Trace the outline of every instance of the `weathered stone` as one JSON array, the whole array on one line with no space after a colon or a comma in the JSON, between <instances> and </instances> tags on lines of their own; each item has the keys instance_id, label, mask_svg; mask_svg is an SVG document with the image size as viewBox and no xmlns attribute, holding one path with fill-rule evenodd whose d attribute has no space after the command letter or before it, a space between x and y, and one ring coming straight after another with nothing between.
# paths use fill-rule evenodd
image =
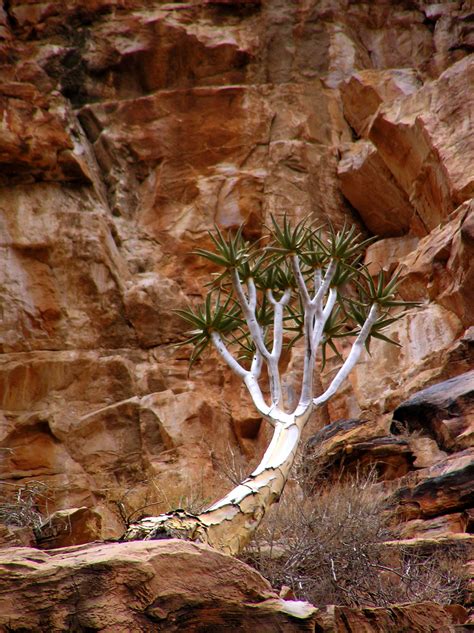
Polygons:
<instances>
[{"instance_id":1,"label":"weathered stone","mask_svg":"<svg viewBox=\"0 0 474 633\"><path fill-rule=\"evenodd\" d=\"M193 87L201 85L234 85L246 83L252 75L252 63L257 43L254 32L255 20L250 16L242 16L237 24L228 24L225 30L207 21L206 25L200 23L201 7L188 4L185 8L170 4L161 8L114 17L93 26L87 48L83 55L86 76L85 87L90 97L97 99L129 98L164 89ZM110 79L107 83L97 79L97 73L107 73Z\"/></svg>"},{"instance_id":2,"label":"weathered stone","mask_svg":"<svg viewBox=\"0 0 474 633\"><path fill-rule=\"evenodd\" d=\"M358 211L364 223L371 233L382 237L403 235L409 231L414 211L405 193L400 187L378 154L376 149L370 141L359 141L348 148L342 155L338 167L338 175L341 185L341 192Z\"/></svg>"},{"instance_id":3,"label":"weathered stone","mask_svg":"<svg viewBox=\"0 0 474 633\"><path fill-rule=\"evenodd\" d=\"M51 549L82 544L100 540L102 536L102 519L100 514L92 509L85 507L80 508L73 508L57 511L48 517L46 522L35 530L36 540L40 548Z\"/></svg>"},{"instance_id":4,"label":"weathered stone","mask_svg":"<svg viewBox=\"0 0 474 633\"><path fill-rule=\"evenodd\" d=\"M474 492L472 484L474 475L473 449L468 449L457 454L456 458L443 460L423 473L423 480L419 483L402 487L395 492L393 499L398 505L397 513L405 520L422 518L427 519L451 512L458 512L472 507L474 500Z\"/></svg>"},{"instance_id":5,"label":"weathered stone","mask_svg":"<svg viewBox=\"0 0 474 633\"><path fill-rule=\"evenodd\" d=\"M374 116L382 104L391 102L398 98L415 93L422 85L416 70L407 68L408 69L368 70L362 70L353 74L349 80L340 86L344 110L344 115L359 136L367 137Z\"/></svg>"},{"instance_id":6,"label":"weathered stone","mask_svg":"<svg viewBox=\"0 0 474 633\"><path fill-rule=\"evenodd\" d=\"M369 138L377 148L384 162L408 196L410 202L416 210L421 224L428 234L459 205L474 195L474 183L469 166L472 162L474 149L471 137L465 133L463 122L469 119L470 100L468 95L473 79L474 66L472 57L467 57L446 70L437 80L427 84L413 95L398 100L393 104L381 108L370 129Z\"/></svg>"},{"instance_id":7,"label":"weathered stone","mask_svg":"<svg viewBox=\"0 0 474 633\"><path fill-rule=\"evenodd\" d=\"M469 560L474 555L474 538L472 534L460 533L451 533L449 534L444 534L434 538L427 536L421 536L413 538L386 541L383 545L395 551L402 549L408 552L413 551L420 555L430 555L436 553L445 553L451 555L456 552L463 554L463 560Z\"/></svg>"},{"instance_id":8,"label":"weathered stone","mask_svg":"<svg viewBox=\"0 0 474 633\"><path fill-rule=\"evenodd\" d=\"M444 633L456 633L457 629L455 624L467 620L467 612L461 608L458 614L451 613L450 609L434 603L418 603L405 605L395 605L388 608L369 608L353 609L342 607L335 607L335 623L337 632L342 631L349 633L368 633L409 630L411 633L427 633L431 632Z\"/></svg>"},{"instance_id":9,"label":"weathered stone","mask_svg":"<svg viewBox=\"0 0 474 633\"><path fill-rule=\"evenodd\" d=\"M410 539L416 537L436 538L442 535L453 533L462 533L466 532L468 522L467 513L463 512L461 513L454 513L446 515L441 515L434 518L425 520L419 519L409 520L399 525L397 529L397 533L401 539Z\"/></svg>"},{"instance_id":10,"label":"weathered stone","mask_svg":"<svg viewBox=\"0 0 474 633\"><path fill-rule=\"evenodd\" d=\"M448 3L445 5L438 3L431 6L426 4L423 10L427 18L435 22L434 27L433 42L436 49L430 64L433 73L437 75L444 70L450 65L463 57L472 50L473 42L472 26L470 24L470 11L458 3Z\"/></svg>"},{"instance_id":11,"label":"weathered stone","mask_svg":"<svg viewBox=\"0 0 474 633\"><path fill-rule=\"evenodd\" d=\"M271 213L342 225L345 219L365 228L343 199L337 175L338 156L354 138L344 116L358 134L366 135L374 115L379 136L372 139L388 170L373 174L359 204L381 222L386 220L369 199L376 191L382 212L394 179L418 214L409 221L399 218L409 236L377 242L366 257L373 273L382 268L390 273L402 258L402 296L430 302L387 331L404 344L401 352L375 341L364 363L318 421L357 416L373 418L378 411L390 411L415 391L473 368L473 335L462 331L472 323L472 227L467 215L446 216L469 194L470 164L468 154L469 99L466 82L469 47L469 11L459 3L419 4L346 2L189 3L155 4L141 0L72 0L66 3L11 0L0 9L0 78L5 116L0 139L3 186L0 190L1 324L0 430L2 447L1 478L23 485L38 478L49 488L50 502L37 504L42 515L62 508L86 506L101 514L103 538L118 536L124 528L120 514L133 520L146 513L160 513L174 506L207 502L229 489L218 470L235 453L245 477L248 462L263 452L269 431L250 405L241 383L212 357L201 360L188 374L188 350L170 346L182 333L170 310L187 298L199 300L212 268L192 255L193 248L210 246L206 232L216 222L225 229L244 224L245 237L258 240ZM387 477L407 471L401 484L413 487L444 474L447 462L431 437L389 437L389 415L370 432L365 428L324 445L352 464L388 458ZM415 251L413 234L421 236L433 227L432 242ZM438 219L448 220L450 238L438 235ZM446 517L440 500L434 522ZM95 628L71 622L64 627ZM290 367L298 372L296 351ZM430 81L455 62L438 80Z\"/></svg>"},{"instance_id":12,"label":"weathered stone","mask_svg":"<svg viewBox=\"0 0 474 633\"><path fill-rule=\"evenodd\" d=\"M23 627L34 633L44 631L59 632L74 627L94 629L106 632L154 631L157 627L168 632L182 630L184 625L187 631L200 631L204 626L215 631L234 629L243 631L282 632L310 630L317 610L305 603L280 599L266 580L254 570L241 562L205 546L181 541L166 540L145 543L141 542L78 546L49 552L20 548L0 551L0 625L13 629Z\"/></svg>"},{"instance_id":13,"label":"weathered stone","mask_svg":"<svg viewBox=\"0 0 474 633\"><path fill-rule=\"evenodd\" d=\"M34 547L36 544L35 536L31 527L21 527L13 525L7 525L3 523L0 523L0 548L25 547Z\"/></svg>"},{"instance_id":14,"label":"weathered stone","mask_svg":"<svg viewBox=\"0 0 474 633\"><path fill-rule=\"evenodd\" d=\"M129 276L124 260L119 252L104 213L105 209L90 190L60 189L59 185L40 184L32 187L24 186L1 189L0 208L0 221L2 225L0 256L8 265L3 266L0 275L3 291L3 324L0 342L3 352L29 351L36 349L93 349L98 346L111 347L125 347L133 341L135 336L123 314L122 286Z\"/></svg>"},{"instance_id":15,"label":"weathered stone","mask_svg":"<svg viewBox=\"0 0 474 633\"><path fill-rule=\"evenodd\" d=\"M67 107L60 99L47 99L31 84L16 82L2 84L0 91L0 163L2 167L0 186L23 181L48 180L91 182L92 176L84 156L86 152L74 128L75 124L74 119Z\"/></svg>"},{"instance_id":16,"label":"weathered stone","mask_svg":"<svg viewBox=\"0 0 474 633\"><path fill-rule=\"evenodd\" d=\"M430 437L414 435L408 435L407 440L410 448L416 457L413 465L417 468L425 468L431 466L447 457L447 453L441 450L435 440ZM392 423L392 431L394 426Z\"/></svg>"},{"instance_id":17,"label":"weathered stone","mask_svg":"<svg viewBox=\"0 0 474 633\"><path fill-rule=\"evenodd\" d=\"M178 285L172 279L163 279L155 274L148 274L142 276L128 287L124 294L124 303L127 316L134 327L140 344L144 347L149 347L176 342L182 336L184 321L174 313L175 309L184 308L186 304L185 296Z\"/></svg>"},{"instance_id":18,"label":"weathered stone","mask_svg":"<svg viewBox=\"0 0 474 633\"><path fill-rule=\"evenodd\" d=\"M409 312L406 316L384 330L384 334L398 343L400 347L377 340L371 341L370 356L366 353L354 369L349 378L360 406L364 408L373 408L376 402L382 411L397 405L408 392L412 393L435 380L436 376L443 376L444 363L449 360L445 350L451 346L462 331L462 325L454 314L435 304L428 304Z\"/></svg>"},{"instance_id":19,"label":"weathered stone","mask_svg":"<svg viewBox=\"0 0 474 633\"><path fill-rule=\"evenodd\" d=\"M402 260L409 254L416 249L419 239L413 236L405 236L397 238L389 238L378 240L368 247L364 258L364 262L370 274L374 276L378 275L381 270L391 275L395 270L401 260Z\"/></svg>"},{"instance_id":20,"label":"weathered stone","mask_svg":"<svg viewBox=\"0 0 474 633\"><path fill-rule=\"evenodd\" d=\"M361 470L369 472L374 467L381 478L388 480L394 479L404 475L413 468L415 456L408 442L405 438L400 439L389 435L383 424L354 419L337 421L327 426L311 437L306 444L304 469L308 471L308 478L330 477L343 471L350 475Z\"/></svg>"},{"instance_id":21,"label":"weathered stone","mask_svg":"<svg viewBox=\"0 0 474 633\"><path fill-rule=\"evenodd\" d=\"M182 254L190 251L194 240L201 238L216 220L223 228L234 228L245 222L249 236L260 237L262 221L271 212L279 215L291 205L297 217L304 217L310 207L318 218L342 216L340 208L340 197L334 177L335 161L334 138L330 130L333 125L344 127L334 96L325 92L319 82L312 85L203 87L186 90L162 91L140 99L89 105L81 110L80 118L90 138L109 187L115 209L120 213L136 210L138 223L154 238L163 242L168 259L162 265L180 271L183 264ZM315 177L327 183L323 196L321 188L315 186ZM183 151L187 157L186 163L182 159ZM264 206L262 193L266 193Z\"/></svg>"},{"instance_id":22,"label":"weathered stone","mask_svg":"<svg viewBox=\"0 0 474 633\"><path fill-rule=\"evenodd\" d=\"M467 448L473 444L474 426L474 370L473 370L432 386L412 395L407 401L401 403L394 412L394 420L400 422L410 431L420 430L433 436L442 448L452 451ZM393 432L397 433L397 426L396 421L392 426Z\"/></svg>"},{"instance_id":23,"label":"weathered stone","mask_svg":"<svg viewBox=\"0 0 474 633\"><path fill-rule=\"evenodd\" d=\"M474 242L474 202L469 201L459 207L450 221L436 228L427 236L421 239L417 248L400 260L400 294L407 300L423 301L427 299L434 300L458 315L467 328L473 324L474 306Z\"/></svg>"},{"instance_id":24,"label":"weathered stone","mask_svg":"<svg viewBox=\"0 0 474 633\"><path fill-rule=\"evenodd\" d=\"M125 516L145 506L164 511L174 504L202 504L226 486L215 471L211 451L221 455L236 446L228 412L219 406L209 407L208 399L217 400L221 386L216 385L216 396L209 385L198 395L192 391L175 394L165 387L164 380L174 384L172 373L166 378L149 372L147 357L124 358L106 355L101 361L95 352L34 354L29 364L18 364L18 357L4 359L0 390L3 396L3 407L9 412L1 429L0 445L9 449L0 462L0 476L20 482L38 478L47 484L50 492L47 506L40 504L45 514L64 507L87 505L99 508L104 524L104 536L117 536L123 532L123 523L117 513L117 504L123 504ZM246 441L251 454L258 439L258 430ZM161 393L147 393L151 387L161 388ZM186 373L176 384L183 386L186 381ZM213 435L212 443L207 440L207 432ZM132 396L141 392L147 395Z\"/></svg>"}]
</instances>

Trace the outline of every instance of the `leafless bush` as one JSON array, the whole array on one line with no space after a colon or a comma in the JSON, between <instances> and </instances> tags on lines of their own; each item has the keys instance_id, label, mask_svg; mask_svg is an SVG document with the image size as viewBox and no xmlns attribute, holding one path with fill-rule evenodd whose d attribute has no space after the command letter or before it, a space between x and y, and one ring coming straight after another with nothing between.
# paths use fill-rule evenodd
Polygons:
<instances>
[{"instance_id":1,"label":"leafless bush","mask_svg":"<svg viewBox=\"0 0 474 633\"><path fill-rule=\"evenodd\" d=\"M39 528L45 519L44 515L39 509L40 504L47 507L48 499L48 487L45 483L38 481L31 481L24 484L17 484L9 482L0 482L0 492L4 500L0 504L0 523L22 527L30 527L34 529Z\"/></svg>"},{"instance_id":2,"label":"leafless bush","mask_svg":"<svg viewBox=\"0 0 474 633\"><path fill-rule=\"evenodd\" d=\"M163 487L157 479L151 479L142 482L138 485L127 490L120 499L115 501L125 526L143 517L155 514L167 513L182 508L191 514L198 514L210 503L210 499L205 493L205 483L202 478L200 481L189 480L179 484L173 489ZM141 499L138 503L136 498Z\"/></svg>"},{"instance_id":3,"label":"leafless bush","mask_svg":"<svg viewBox=\"0 0 474 633\"><path fill-rule=\"evenodd\" d=\"M215 459L215 466L218 477L227 484L239 485L254 469L257 465L259 460L257 457L252 460L247 460L241 452L233 447L229 444L225 453L219 460Z\"/></svg>"},{"instance_id":4,"label":"leafless bush","mask_svg":"<svg viewBox=\"0 0 474 633\"><path fill-rule=\"evenodd\" d=\"M462 565L458 557L450 558L445 554L421 552L406 548L387 546L386 542L392 537L388 524L388 512L383 492L375 484L374 473L332 483L313 496L305 498L296 484L286 491L278 505L272 510L244 555L244 560L257 568L276 587L289 586L296 597L308 600L317 606L332 604L351 606L384 606L397 602L432 600L445 605L459 600L463 588Z\"/></svg>"}]
</instances>

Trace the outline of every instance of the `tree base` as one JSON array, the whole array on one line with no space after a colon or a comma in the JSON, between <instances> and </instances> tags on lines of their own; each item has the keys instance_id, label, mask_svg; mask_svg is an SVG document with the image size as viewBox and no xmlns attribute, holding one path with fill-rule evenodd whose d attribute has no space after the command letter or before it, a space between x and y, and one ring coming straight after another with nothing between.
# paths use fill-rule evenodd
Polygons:
<instances>
[{"instance_id":1,"label":"tree base","mask_svg":"<svg viewBox=\"0 0 474 633\"><path fill-rule=\"evenodd\" d=\"M146 540L154 540L175 538L203 543L208 543L207 532L207 528L197 516L189 513L181 509L177 509L170 513L161 515L154 517L146 517L130 525L120 540L123 541Z\"/></svg>"}]
</instances>

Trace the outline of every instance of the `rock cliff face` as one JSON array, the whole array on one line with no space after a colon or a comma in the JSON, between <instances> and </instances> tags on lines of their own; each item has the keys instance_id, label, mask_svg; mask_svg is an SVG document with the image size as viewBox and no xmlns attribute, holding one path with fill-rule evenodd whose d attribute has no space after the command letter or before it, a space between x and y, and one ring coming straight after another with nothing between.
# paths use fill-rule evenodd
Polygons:
<instances>
[{"instance_id":1,"label":"rock cliff face","mask_svg":"<svg viewBox=\"0 0 474 633\"><path fill-rule=\"evenodd\" d=\"M346 418L375 419L364 432L379 438L379 449L366 443L359 455L379 455L381 438L389 438L390 478L406 475L420 484L404 493L410 524L448 514L467 512L472 505L472 408L444 410L414 422L411 394L467 373L473 367L474 257L472 90L474 68L471 3L394 2L211 0L170 4L149 0L86 0L63 3L11 0L0 3L0 457L0 477L5 495L38 481L48 487L36 500L39 515L74 507L90 507L97 538L115 537L123 531L122 515L159 512L197 497L212 500L228 487L220 473L229 455L251 460L261 453L268 435L235 378L214 359L203 360L188 375L187 352L172 346L182 338L183 325L171 310L200 297L210 270L191 253L194 246L207 244L207 231L215 224L228 229L244 223L246 236L256 239L271 214L355 223L364 235L378 234L365 259L372 270L401 271L403 297L421 303L387 333L401 344L400 350L378 341L353 373L346 389L330 404L326 423ZM421 470L443 490L436 468L447 474L459 458L459 489L454 505L441 494L424 506ZM394 420L424 428L427 441L403 448L389 429ZM473 519L452 523L470 532Z\"/></svg>"}]
</instances>

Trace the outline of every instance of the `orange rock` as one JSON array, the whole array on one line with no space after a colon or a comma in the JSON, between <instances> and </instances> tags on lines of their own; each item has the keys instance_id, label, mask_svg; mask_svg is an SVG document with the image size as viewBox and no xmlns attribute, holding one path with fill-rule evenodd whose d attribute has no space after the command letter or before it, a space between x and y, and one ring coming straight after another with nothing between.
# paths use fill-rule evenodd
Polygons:
<instances>
[{"instance_id":1,"label":"orange rock","mask_svg":"<svg viewBox=\"0 0 474 633\"><path fill-rule=\"evenodd\" d=\"M412 633L424 633L433 629L441 633L456 633L455 623L467 620L467 612L461 607L459 614L451 614L449 608L428 602L414 604L400 605L393 605L386 609L382 608L370 608L352 609L344 607L336 607L335 614L336 631L351 633L370 633L408 630Z\"/></svg>"},{"instance_id":2,"label":"orange rock","mask_svg":"<svg viewBox=\"0 0 474 633\"><path fill-rule=\"evenodd\" d=\"M2 446L13 450L1 462L2 478L14 477L21 484L40 476L51 490L50 506L41 512L86 505L100 513L105 538L124 530L118 507L126 514L164 511L188 498L201 497L200 502L229 488L217 470L233 450L246 463L264 450L267 429L248 402L241 384L213 357L198 363L188 375L188 350L169 346L182 335L170 310L187 298L198 301L211 271L191 254L196 245L209 246L206 232L216 222L229 229L246 221L245 236L256 240L271 212L342 225L345 220L391 235L408 232L404 237L378 241L368 255L374 267L390 270L403 258L403 293L432 301L389 330L404 345L401 351L376 343L345 389L328 408L334 418L391 409L419 389L472 367L472 337L461 335L473 312L471 296L472 226L466 216L446 240L435 231L430 237L440 245L423 246L416 261L407 257L416 239L438 223L468 192L468 101L463 69L469 41L468 11L456 3L403 7L398 3L327 2L242 4L195 3L153 4L139 0L72 0L64 3L11 0L0 11L0 79L4 117L0 133L0 278L1 307L0 428ZM366 135L374 114L384 125L372 151L350 172L365 189L349 194L366 215L361 222L343 198L337 176L338 153L354 138L344 115L357 133ZM373 451L388 458L391 473L415 457L417 473L439 457L432 442L384 442L379 435ZM348 440L349 456L369 459L373 436ZM386 224L391 199L410 199L409 209L396 205L400 230ZM444 416L441 422L457 440L465 431L456 419ZM436 82L426 82L457 60Z\"/></svg>"},{"instance_id":3,"label":"orange rock","mask_svg":"<svg viewBox=\"0 0 474 633\"><path fill-rule=\"evenodd\" d=\"M0 550L0 626L21 626L33 633L49 630L66 630L73 621L78 626L119 633L142 630L150 632L159 628L170 632L182 630L183 625L191 633L206 627L211 631L235 629L250 633L289 633L313 628L317 610L307 603L281 599L260 574L240 561L203 545L175 540L84 545L45 552L27 548Z\"/></svg>"},{"instance_id":4,"label":"orange rock","mask_svg":"<svg viewBox=\"0 0 474 633\"><path fill-rule=\"evenodd\" d=\"M155 274L141 275L134 283L130 283L124 294L124 303L127 317L131 322L136 332L140 345L144 347L152 347L157 345L176 342L182 336L184 323L182 319L174 313L175 309L186 307L186 299L179 286L170 279L164 279Z\"/></svg>"},{"instance_id":5,"label":"orange rock","mask_svg":"<svg viewBox=\"0 0 474 633\"><path fill-rule=\"evenodd\" d=\"M453 514L443 515L428 520L416 519L410 520L403 523L398 527L397 532L402 539L410 539L416 537L436 538L440 536L455 533L465 533L467 525L467 519L465 513L451 513Z\"/></svg>"},{"instance_id":6,"label":"orange rock","mask_svg":"<svg viewBox=\"0 0 474 633\"><path fill-rule=\"evenodd\" d=\"M83 544L102 539L102 519L99 513L87 507L73 508L58 511L49 516L44 524L37 528L35 532L37 542L40 548L50 549Z\"/></svg>"},{"instance_id":7,"label":"orange rock","mask_svg":"<svg viewBox=\"0 0 474 633\"><path fill-rule=\"evenodd\" d=\"M408 69L368 70L362 70L354 73L348 81L340 86L345 116L358 135L367 138L373 118L382 104L391 102L401 97L413 94L421 87L422 83L416 70L407 68Z\"/></svg>"},{"instance_id":8,"label":"orange rock","mask_svg":"<svg viewBox=\"0 0 474 633\"><path fill-rule=\"evenodd\" d=\"M318 477L323 472L327 478L340 472L348 474L357 473L361 468L364 473L374 467L381 479L390 480L401 477L413 468L415 458L412 448L406 438L398 438L390 434L380 421L377 425L372 421L354 420L340 420L324 427L309 439L305 447L305 459L310 477L313 467Z\"/></svg>"},{"instance_id":9,"label":"orange rock","mask_svg":"<svg viewBox=\"0 0 474 633\"><path fill-rule=\"evenodd\" d=\"M75 148L73 139L65 128L67 124L63 117L54 111L54 102L46 103L44 99L31 84L14 83L3 85L0 94L0 163L2 167L2 175L0 179L0 186L22 181L31 182L35 180L57 180L90 182L91 178L88 167L81 154L80 148Z\"/></svg>"},{"instance_id":10,"label":"orange rock","mask_svg":"<svg viewBox=\"0 0 474 633\"><path fill-rule=\"evenodd\" d=\"M22 527L0 523L0 548L23 547L35 547L36 541L33 531L31 527Z\"/></svg>"},{"instance_id":11,"label":"orange rock","mask_svg":"<svg viewBox=\"0 0 474 633\"><path fill-rule=\"evenodd\" d=\"M350 146L342 155L338 167L338 175L341 185L341 192L358 211L365 225L371 233L383 237L403 235L407 233L412 223L412 218L414 211L405 193L400 187L380 157L376 149L370 141L359 141Z\"/></svg>"},{"instance_id":12,"label":"orange rock","mask_svg":"<svg viewBox=\"0 0 474 633\"><path fill-rule=\"evenodd\" d=\"M474 207L472 202L466 202L457 209L450 221L436 228L418 243L418 247L400 261L401 282L399 291L404 299L418 301L428 299L435 300L458 316L467 328L474 323Z\"/></svg>"},{"instance_id":13,"label":"orange rock","mask_svg":"<svg viewBox=\"0 0 474 633\"><path fill-rule=\"evenodd\" d=\"M413 236L404 236L397 238L389 238L378 240L368 246L364 259L364 263L371 275L376 276L382 270L389 274L393 273L400 262L416 249L419 239Z\"/></svg>"},{"instance_id":14,"label":"orange rock","mask_svg":"<svg viewBox=\"0 0 474 633\"><path fill-rule=\"evenodd\" d=\"M469 165L473 155L472 139L465 133L464 126L469 117L468 110L470 106L469 87L474 81L474 64L472 58L467 57L446 70L437 80L429 83L412 95L401 99L380 109L370 129L369 138L377 148L383 160L405 192L418 214L421 223L428 233L450 214L454 208L472 196L474 191L474 183Z\"/></svg>"},{"instance_id":15,"label":"orange rock","mask_svg":"<svg viewBox=\"0 0 474 633\"><path fill-rule=\"evenodd\" d=\"M386 328L384 334L399 343L400 348L377 339L370 342L370 356L365 354L356 366L349 377L350 382L360 406L364 409L373 409L376 405L382 411L390 410L405 398L408 393L412 393L435 381L437 376L443 375L444 363L450 363L446 350L452 346L463 330L462 323L453 313L434 303L430 303L412 311L398 321Z\"/></svg>"}]
</instances>

